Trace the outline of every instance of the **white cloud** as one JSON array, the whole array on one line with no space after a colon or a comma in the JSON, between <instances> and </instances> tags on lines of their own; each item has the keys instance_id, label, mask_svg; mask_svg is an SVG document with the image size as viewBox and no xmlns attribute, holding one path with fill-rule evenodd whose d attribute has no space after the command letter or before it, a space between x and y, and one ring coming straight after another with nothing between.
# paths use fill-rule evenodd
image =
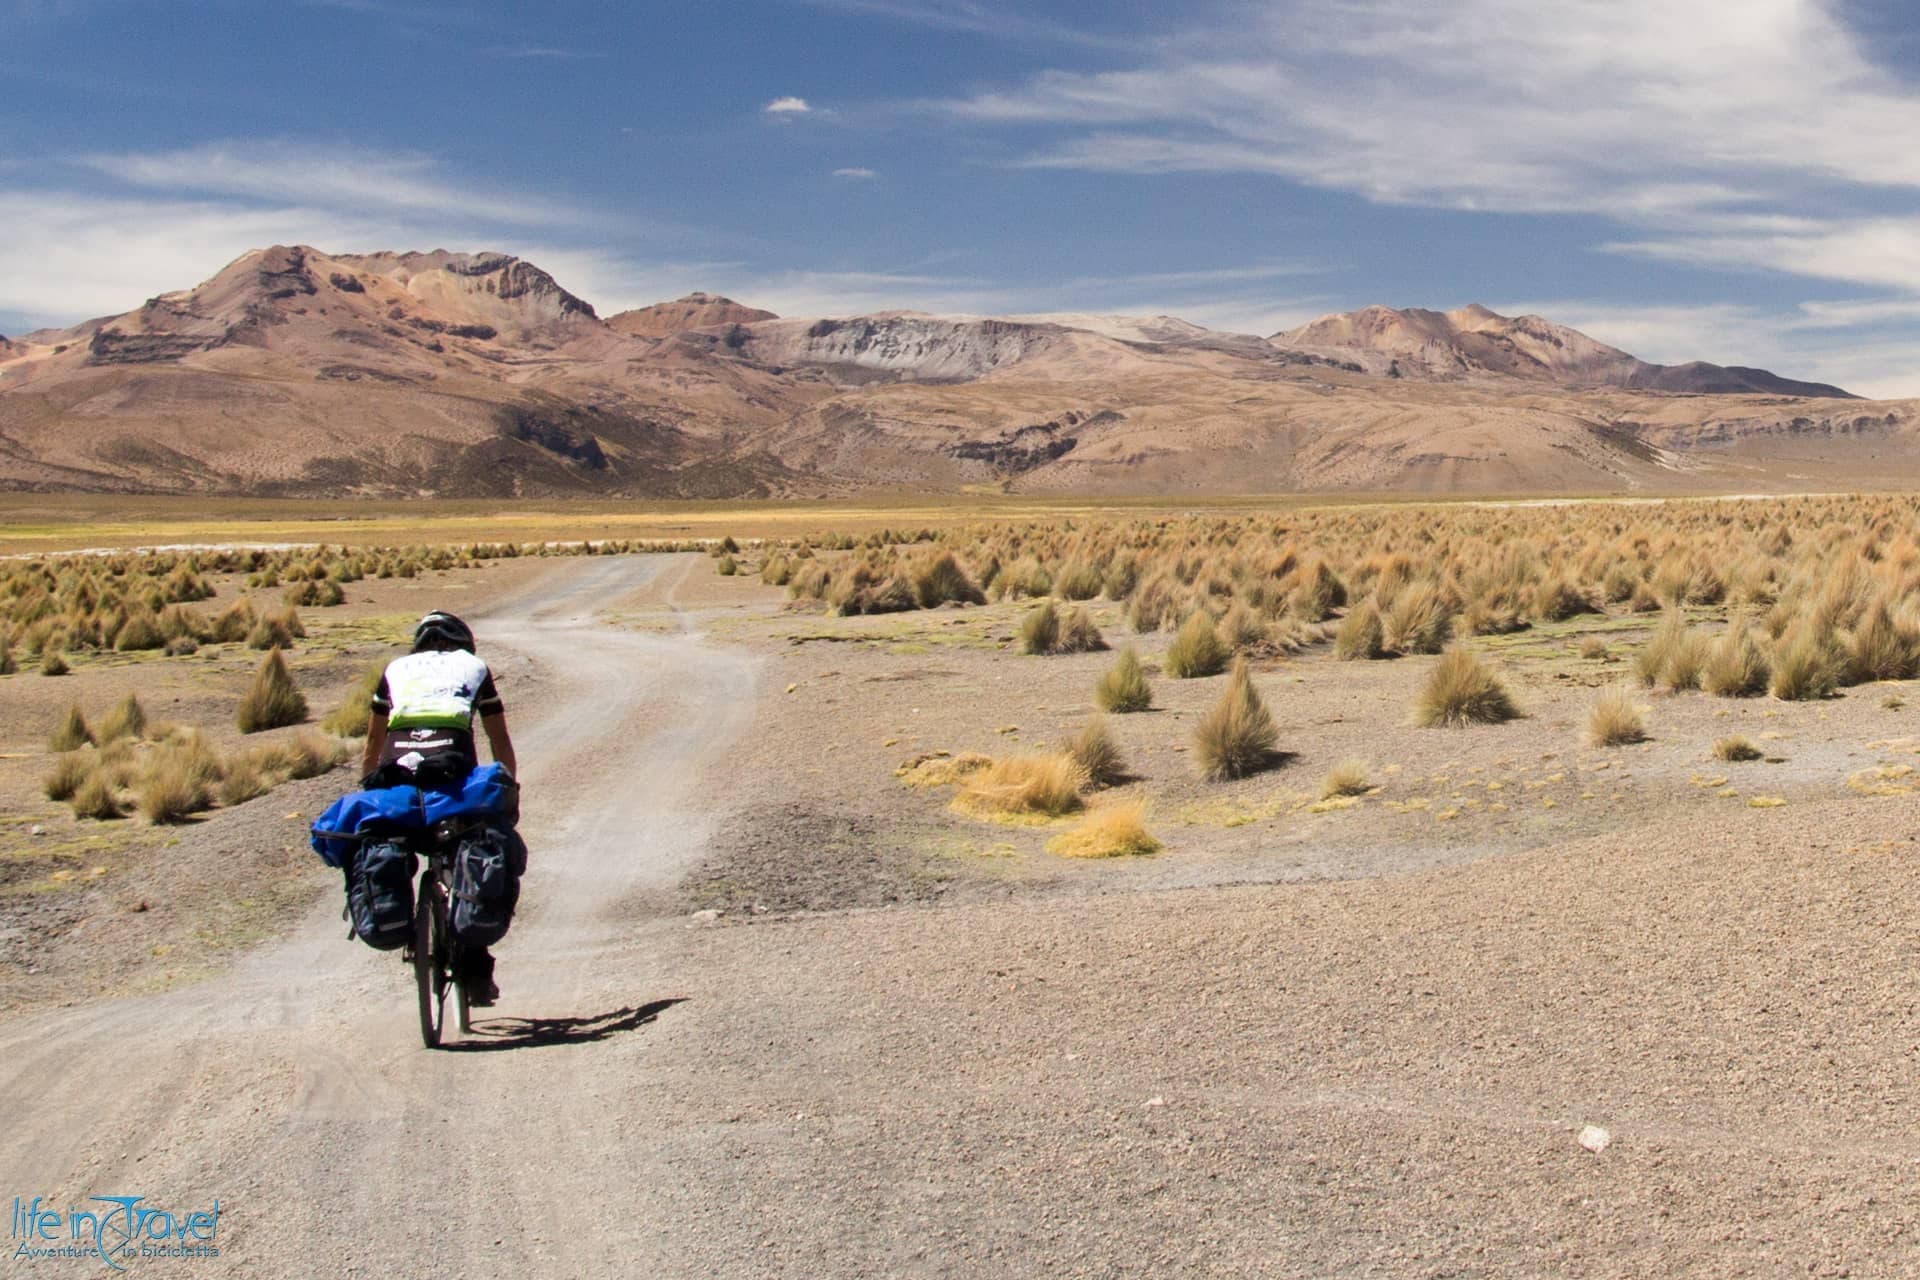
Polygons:
<instances>
[{"instance_id":1,"label":"white cloud","mask_svg":"<svg viewBox=\"0 0 1920 1280\"><path fill-rule=\"evenodd\" d=\"M772 115L797 115L810 113L813 109L805 99L797 96L782 96L769 101L762 109L764 113Z\"/></svg>"},{"instance_id":2,"label":"white cloud","mask_svg":"<svg viewBox=\"0 0 1920 1280\"><path fill-rule=\"evenodd\" d=\"M430 156L284 140L219 141L165 152L104 154L80 156L77 163L130 186L176 193L231 196L364 211L434 215L465 220L481 219L520 224L584 226L594 222L578 209L543 199L465 186L445 179Z\"/></svg>"},{"instance_id":3,"label":"white cloud","mask_svg":"<svg viewBox=\"0 0 1920 1280\"><path fill-rule=\"evenodd\" d=\"M856 180L865 180L877 177L877 172L871 168L861 167L846 167L833 170L833 176Z\"/></svg>"},{"instance_id":4,"label":"white cloud","mask_svg":"<svg viewBox=\"0 0 1920 1280\"><path fill-rule=\"evenodd\" d=\"M1920 150L1887 145L1888 138L1920 136L1920 93L1877 67L1830 0L1587 0L1549 5L1528 0L1271 0L1229 6L1154 49L1135 66L1099 72L1046 71L1010 87L936 105L960 120L1050 130L1019 162L1029 166L1133 172L1231 171L1272 173L1384 202L1523 212L1586 212L1670 228L1702 213L1807 214L1825 222L1841 193L1920 186Z\"/></svg>"}]
</instances>

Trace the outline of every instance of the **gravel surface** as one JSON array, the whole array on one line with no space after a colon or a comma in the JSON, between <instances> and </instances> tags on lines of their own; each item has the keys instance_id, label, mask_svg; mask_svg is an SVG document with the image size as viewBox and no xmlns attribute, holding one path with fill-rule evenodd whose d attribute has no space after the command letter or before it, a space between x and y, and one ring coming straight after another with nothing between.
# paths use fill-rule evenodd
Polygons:
<instances>
[{"instance_id":1,"label":"gravel surface","mask_svg":"<svg viewBox=\"0 0 1920 1280\"><path fill-rule=\"evenodd\" d=\"M521 919L500 954L505 1001L450 1053L421 1051L399 963L344 943L326 907L290 939L191 989L36 1013L0 1027L15 1111L0 1156L3 1185L63 1203L118 1189L184 1205L220 1198L222 1261L245 1275L654 1276L1385 1276L1904 1275L1920 1270L1920 1213L1910 1195L1920 1013L1913 998L1916 800L1849 795L1841 781L1888 731L1870 695L1762 720L1772 706L1663 702L1649 753L1604 758L1577 747L1578 694L1517 673L1532 718L1504 731L1421 738L1381 717L1325 748L1305 731L1360 678L1413 681L1419 666L1296 665L1304 692L1283 717L1301 739L1300 777L1214 792L1182 780L1178 738L1135 716L1127 729L1169 853L1124 865L1048 862L1041 831L971 824L889 776L913 752L1053 736L1057 724L983 724L1045 705L1071 721L1098 660L1022 664L986 649L935 655L711 643L698 632L765 623L753 584L717 584L704 560L574 562L494 609L481 635L525 668L515 681L534 861ZM1780 808L1752 809L1689 781L1725 709L1796 744ZM1356 811L1243 816L1368 743L1403 779ZM1575 787L1536 824L1494 808L1484 781L1498 769L1513 793ZM1456 795L1473 778L1480 805L1452 819L1385 803ZM937 696L873 700L909 666ZM1163 683L1166 724L1213 694ZM612 606L652 613L650 625L609 629L591 615ZM1018 697L984 698L966 686L1019 670ZM919 706L927 727L877 725L871 713Z\"/></svg>"}]
</instances>

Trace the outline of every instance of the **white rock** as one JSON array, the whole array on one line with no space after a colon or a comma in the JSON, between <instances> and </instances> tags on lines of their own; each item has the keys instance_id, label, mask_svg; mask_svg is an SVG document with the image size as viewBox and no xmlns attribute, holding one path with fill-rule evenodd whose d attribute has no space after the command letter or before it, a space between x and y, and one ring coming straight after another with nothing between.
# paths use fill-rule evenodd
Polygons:
<instances>
[{"instance_id":1,"label":"white rock","mask_svg":"<svg viewBox=\"0 0 1920 1280\"><path fill-rule=\"evenodd\" d=\"M709 927L717 923L723 914L719 909L704 909L690 914L687 928Z\"/></svg>"},{"instance_id":2,"label":"white rock","mask_svg":"<svg viewBox=\"0 0 1920 1280\"><path fill-rule=\"evenodd\" d=\"M1597 1154L1603 1151L1611 1144L1612 1136L1607 1129L1593 1125L1588 1125L1582 1129L1578 1136L1578 1143L1588 1151Z\"/></svg>"}]
</instances>

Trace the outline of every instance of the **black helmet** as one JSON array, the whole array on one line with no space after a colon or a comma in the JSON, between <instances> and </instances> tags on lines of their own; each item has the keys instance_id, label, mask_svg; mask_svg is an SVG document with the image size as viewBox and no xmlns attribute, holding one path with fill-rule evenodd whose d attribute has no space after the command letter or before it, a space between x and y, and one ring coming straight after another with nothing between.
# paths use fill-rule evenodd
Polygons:
<instances>
[{"instance_id":1,"label":"black helmet","mask_svg":"<svg viewBox=\"0 0 1920 1280\"><path fill-rule=\"evenodd\" d=\"M475 651L475 640L471 628L458 617L447 612L435 611L424 616L415 627L413 634L413 650L417 652L428 649L458 649L471 653Z\"/></svg>"}]
</instances>

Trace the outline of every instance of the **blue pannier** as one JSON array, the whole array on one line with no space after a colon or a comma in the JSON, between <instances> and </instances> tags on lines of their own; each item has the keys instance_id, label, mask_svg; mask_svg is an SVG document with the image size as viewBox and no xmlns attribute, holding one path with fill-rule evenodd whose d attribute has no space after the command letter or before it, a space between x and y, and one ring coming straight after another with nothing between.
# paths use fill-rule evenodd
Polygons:
<instances>
[{"instance_id":1,"label":"blue pannier","mask_svg":"<svg viewBox=\"0 0 1920 1280\"><path fill-rule=\"evenodd\" d=\"M496 820L510 826L517 821L517 785L501 764L491 763L474 769L459 785L426 787L401 786L351 792L338 798L312 825L309 838L313 849L328 865L339 869L350 865L356 845L372 836L401 836L427 830L445 819L470 816Z\"/></svg>"}]
</instances>

